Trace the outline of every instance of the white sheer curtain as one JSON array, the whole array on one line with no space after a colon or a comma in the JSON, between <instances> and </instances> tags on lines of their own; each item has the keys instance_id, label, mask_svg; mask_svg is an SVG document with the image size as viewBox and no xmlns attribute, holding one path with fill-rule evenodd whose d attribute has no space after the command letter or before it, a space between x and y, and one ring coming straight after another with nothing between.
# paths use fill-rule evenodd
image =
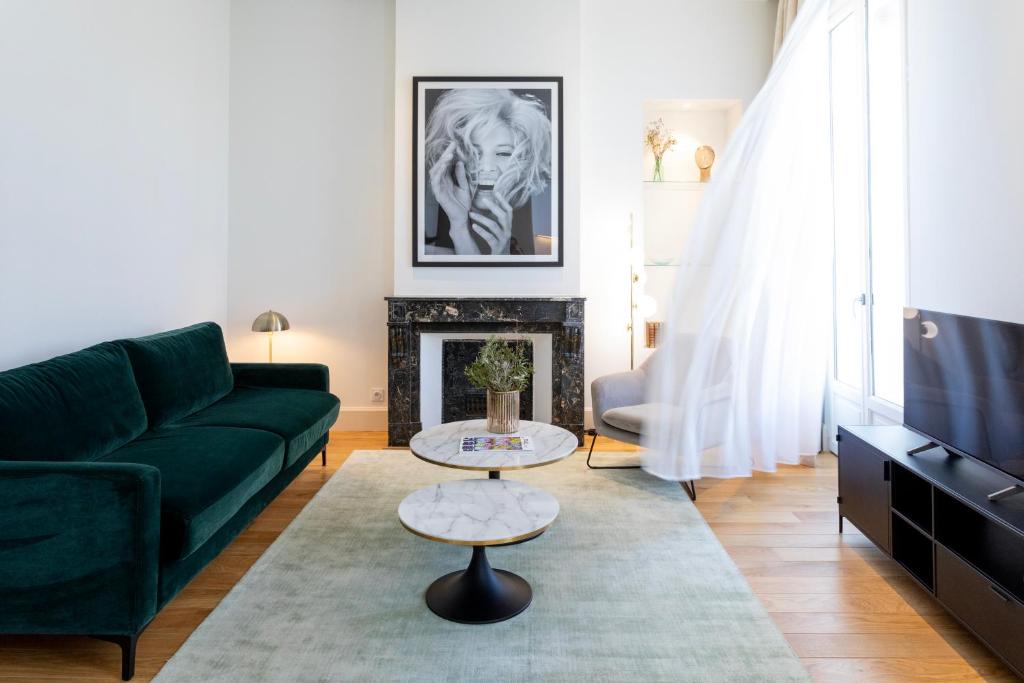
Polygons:
<instances>
[{"instance_id":1,"label":"white sheer curtain","mask_svg":"<svg viewBox=\"0 0 1024 683\"><path fill-rule=\"evenodd\" d=\"M753 470L774 471L777 463L798 463L801 454L817 454L820 444L823 400L832 325L831 298L832 235L828 99L827 0L805 0L764 85L737 127L705 193L682 263L661 344L652 369L649 401L658 408L645 445L644 466L648 472L666 479L749 476Z\"/></svg>"}]
</instances>

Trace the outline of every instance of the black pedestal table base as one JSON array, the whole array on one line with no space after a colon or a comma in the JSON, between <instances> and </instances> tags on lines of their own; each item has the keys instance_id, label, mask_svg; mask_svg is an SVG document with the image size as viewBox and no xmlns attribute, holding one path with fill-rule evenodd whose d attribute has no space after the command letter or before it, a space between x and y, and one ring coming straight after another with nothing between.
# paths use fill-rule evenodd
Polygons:
<instances>
[{"instance_id":1,"label":"black pedestal table base","mask_svg":"<svg viewBox=\"0 0 1024 683\"><path fill-rule=\"evenodd\" d=\"M467 569L448 574L438 579L427 588L426 599L428 607L438 616L451 621L469 624L487 624L507 620L523 612L532 602L532 589L526 580L508 571L491 569L483 546L474 546L472 558Z\"/></svg>"}]
</instances>

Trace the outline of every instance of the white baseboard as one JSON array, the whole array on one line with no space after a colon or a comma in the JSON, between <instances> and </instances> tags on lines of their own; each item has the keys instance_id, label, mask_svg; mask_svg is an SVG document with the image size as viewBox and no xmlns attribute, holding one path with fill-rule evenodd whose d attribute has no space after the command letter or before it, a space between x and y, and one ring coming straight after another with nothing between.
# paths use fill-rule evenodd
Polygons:
<instances>
[{"instance_id":1,"label":"white baseboard","mask_svg":"<svg viewBox=\"0 0 1024 683\"><path fill-rule=\"evenodd\" d=\"M584 429L591 429L594 427L593 416L593 412L591 407L585 407L584 412Z\"/></svg>"},{"instance_id":2,"label":"white baseboard","mask_svg":"<svg viewBox=\"0 0 1024 683\"><path fill-rule=\"evenodd\" d=\"M387 407L363 407L341 408L339 419L332 427L332 431L342 432L349 431L387 431Z\"/></svg>"}]
</instances>

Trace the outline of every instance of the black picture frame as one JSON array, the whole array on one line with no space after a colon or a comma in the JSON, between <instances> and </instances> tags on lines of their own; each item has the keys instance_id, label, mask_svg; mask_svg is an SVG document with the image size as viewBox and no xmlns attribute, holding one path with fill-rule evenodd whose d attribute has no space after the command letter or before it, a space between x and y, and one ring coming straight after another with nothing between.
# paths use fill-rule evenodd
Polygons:
<instances>
[{"instance_id":1,"label":"black picture frame","mask_svg":"<svg viewBox=\"0 0 1024 683\"><path fill-rule=\"evenodd\" d=\"M459 76L453 77L415 76L412 87L413 104L412 189L412 262L414 267L563 267L565 242L564 213L564 136L563 78L559 76L548 77L530 76ZM550 210L549 237L551 243L550 253L541 254L467 255L427 253L427 225L426 212L430 207L425 168L420 168L424 161L422 150L429 111L425 104L428 90L451 90L458 89L451 85L464 83L479 88L481 84L493 83L496 89L550 91L550 100L547 104L552 136L550 149L557 158L551 160L551 178L546 191L551 206L544 205ZM437 225L442 220L438 217L435 221L435 239L437 239ZM529 248L534 250L537 236ZM508 84L521 86L516 89ZM420 121L421 111L425 120ZM520 87L528 84L534 87Z\"/></svg>"}]
</instances>

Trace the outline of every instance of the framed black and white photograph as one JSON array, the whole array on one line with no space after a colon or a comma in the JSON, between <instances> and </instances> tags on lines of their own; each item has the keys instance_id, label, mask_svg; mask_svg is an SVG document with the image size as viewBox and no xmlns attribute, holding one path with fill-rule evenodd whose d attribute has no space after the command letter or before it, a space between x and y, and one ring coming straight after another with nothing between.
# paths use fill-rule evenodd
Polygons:
<instances>
[{"instance_id":1,"label":"framed black and white photograph","mask_svg":"<svg viewBox=\"0 0 1024 683\"><path fill-rule=\"evenodd\" d=\"M414 77L413 88L413 266L563 266L562 155L562 77Z\"/></svg>"}]
</instances>

